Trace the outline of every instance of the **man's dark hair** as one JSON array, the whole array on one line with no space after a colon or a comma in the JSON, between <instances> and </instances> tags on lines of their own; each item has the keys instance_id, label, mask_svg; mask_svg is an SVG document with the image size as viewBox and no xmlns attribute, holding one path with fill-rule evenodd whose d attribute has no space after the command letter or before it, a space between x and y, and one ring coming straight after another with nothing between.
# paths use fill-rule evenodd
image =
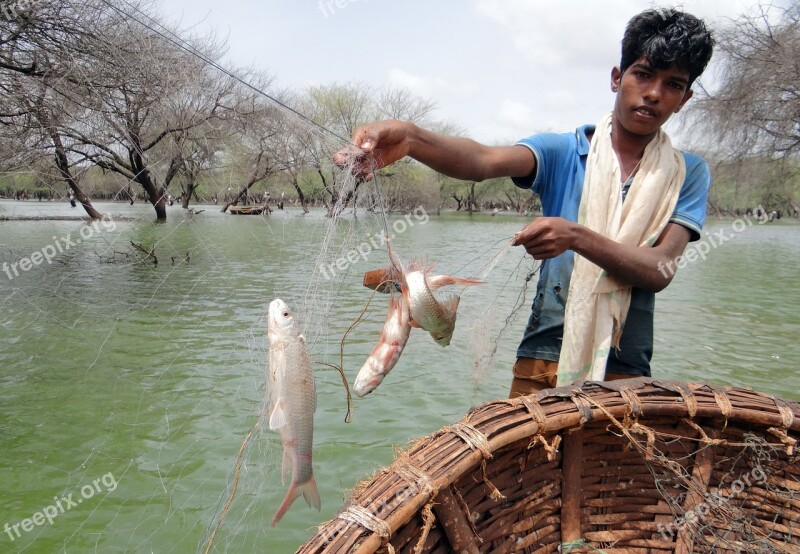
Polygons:
<instances>
[{"instance_id":1,"label":"man's dark hair","mask_svg":"<svg viewBox=\"0 0 800 554\"><path fill-rule=\"evenodd\" d=\"M622 53L620 67L622 73L639 58L645 58L655 69L664 69L673 65L689 72L689 86L703 73L711 57L714 44L713 36L701 20L690 14L672 9L654 9L645 11L635 16L628 22L622 42Z\"/></svg>"}]
</instances>

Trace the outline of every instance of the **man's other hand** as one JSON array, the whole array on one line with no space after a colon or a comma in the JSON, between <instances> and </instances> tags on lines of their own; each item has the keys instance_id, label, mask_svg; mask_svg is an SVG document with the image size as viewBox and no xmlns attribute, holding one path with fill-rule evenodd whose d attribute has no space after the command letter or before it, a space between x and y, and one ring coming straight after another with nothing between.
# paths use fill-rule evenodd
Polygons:
<instances>
[{"instance_id":1,"label":"man's other hand","mask_svg":"<svg viewBox=\"0 0 800 554\"><path fill-rule=\"evenodd\" d=\"M572 248L576 235L576 224L560 217L541 217L534 220L514 236L514 246L523 246L529 254L538 260L553 258Z\"/></svg>"}]
</instances>

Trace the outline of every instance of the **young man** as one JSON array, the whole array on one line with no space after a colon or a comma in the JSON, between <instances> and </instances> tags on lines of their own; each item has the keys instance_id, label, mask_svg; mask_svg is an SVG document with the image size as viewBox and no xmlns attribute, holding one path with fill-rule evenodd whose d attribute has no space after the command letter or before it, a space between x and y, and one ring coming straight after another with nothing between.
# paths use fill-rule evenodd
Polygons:
<instances>
[{"instance_id":1,"label":"young man","mask_svg":"<svg viewBox=\"0 0 800 554\"><path fill-rule=\"evenodd\" d=\"M684 250L689 241L698 239L704 221L710 176L705 161L694 155L675 151L661 127L692 98L691 86L710 60L714 40L702 21L684 12L669 9L644 11L630 20L623 37L621 63L611 71L611 90L617 94L612 112L596 126L586 125L569 134L536 134L508 147L487 147L469 139L437 135L406 122L381 121L356 129L352 143L359 148L355 172L370 180L373 170L392 163L407 155L448 176L476 181L503 176L512 177L518 186L531 189L541 197L543 214L517 234L514 242L543 263L529 321L518 349L511 392L512 397L583 378L610 379L650 375L649 363L652 355L654 294L669 285L675 273L664 271ZM343 165L350 155L344 150L335 157Z\"/></svg>"}]
</instances>

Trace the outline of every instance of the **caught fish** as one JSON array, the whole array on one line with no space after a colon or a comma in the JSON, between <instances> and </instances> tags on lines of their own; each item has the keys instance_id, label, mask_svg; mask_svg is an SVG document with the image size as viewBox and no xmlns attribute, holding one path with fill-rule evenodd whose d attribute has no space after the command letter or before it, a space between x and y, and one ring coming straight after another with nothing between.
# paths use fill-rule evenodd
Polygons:
<instances>
[{"instance_id":1,"label":"caught fish","mask_svg":"<svg viewBox=\"0 0 800 554\"><path fill-rule=\"evenodd\" d=\"M410 335L409 310L404 296L399 294L391 294L388 315L378 342L360 370L356 379L354 389L358 397L363 397L371 392L378 386L397 363Z\"/></svg>"},{"instance_id":2,"label":"caught fish","mask_svg":"<svg viewBox=\"0 0 800 554\"><path fill-rule=\"evenodd\" d=\"M403 292L407 300L412 323L429 332L437 344L444 346L449 345L454 331L460 296L454 295L441 302L433 295L432 288L424 272L420 271L413 271L404 276Z\"/></svg>"},{"instance_id":3,"label":"caught fish","mask_svg":"<svg viewBox=\"0 0 800 554\"><path fill-rule=\"evenodd\" d=\"M391 242L387 241L389 257L394 268L400 270L401 276L400 287L408 305L411 319L410 323L411 327L419 327L429 332L434 340L443 347L449 345L454 331L460 296L454 295L441 302L434 296L433 291L441 287L454 285L469 286L483 284L481 280L454 277L446 275L429 275L431 268L421 271L422 263L416 262L406 265L401 262L392 248Z\"/></svg>"},{"instance_id":4,"label":"caught fish","mask_svg":"<svg viewBox=\"0 0 800 554\"><path fill-rule=\"evenodd\" d=\"M278 298L270 303L268 314L269 361L270 371L270 410L269 425L271 430L278 430L283 444L282 481L286 477L287 470L291 467L292 477L288 490L271 523L272 528L277 524L294 501L302 495L308 504L320 510L321 502L312 467L313 419L316 406L316 391L311 361L304 338L287 304Z\"/></svg>"}]
</instances>

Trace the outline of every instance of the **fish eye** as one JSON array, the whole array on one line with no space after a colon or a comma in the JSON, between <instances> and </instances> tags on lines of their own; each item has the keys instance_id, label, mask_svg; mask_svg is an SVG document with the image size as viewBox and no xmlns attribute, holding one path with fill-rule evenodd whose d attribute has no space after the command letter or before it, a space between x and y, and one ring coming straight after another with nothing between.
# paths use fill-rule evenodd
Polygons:
<instances>
[{"instance_id":1,"label":"fish eye","mask_svg":"<svg viewBox=\"0 0 800 554\"><path fill-rule=\"evenodd\" d=\"M283 314L284 317L289 317L290 315L291 314L287 311L284 311Z\"/></svg>"}]
</instances>

